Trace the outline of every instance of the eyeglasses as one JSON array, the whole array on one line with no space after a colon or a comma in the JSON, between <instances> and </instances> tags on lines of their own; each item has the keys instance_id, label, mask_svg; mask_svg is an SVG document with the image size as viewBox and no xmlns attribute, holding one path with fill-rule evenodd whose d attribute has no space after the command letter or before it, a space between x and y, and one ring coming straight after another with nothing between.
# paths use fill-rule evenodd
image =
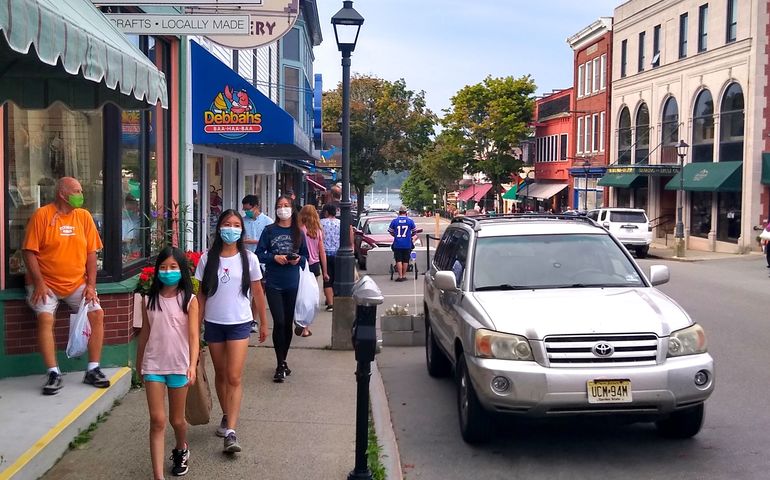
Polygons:
<instances>
[{"instance_id":1,"label":"eyeglasses","mask_svg":"<svg viewBox=\"0 0 770 480\"><path fill-rule=\"evenodd\" d=\"M224 283L228 283L230 279L229 270L228 268L223 268L224 272L222 276L220 278L220 282L224 284Z\"/></svg>"}]
</instances>

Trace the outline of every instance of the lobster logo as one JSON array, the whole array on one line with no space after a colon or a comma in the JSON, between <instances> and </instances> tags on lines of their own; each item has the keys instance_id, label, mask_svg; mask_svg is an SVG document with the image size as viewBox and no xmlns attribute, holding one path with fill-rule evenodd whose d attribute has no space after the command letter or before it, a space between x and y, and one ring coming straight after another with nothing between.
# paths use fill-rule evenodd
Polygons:
<instances>
[{"instance_id":1,"label":"lobster logo","mask_svg":"<svg viewBox=\"0 0 770 480\"><path fill-rule=\"evenodd\" d=\"M234 91L230 86L226 85L223 90L217 94L208 110L204 111L204 132L209 133L215 133L230 139L237 139L251 133L258 133L262 131L261 119L262 115L258 113L254 104L245 90Z\"/></svg>"}]
</instances>

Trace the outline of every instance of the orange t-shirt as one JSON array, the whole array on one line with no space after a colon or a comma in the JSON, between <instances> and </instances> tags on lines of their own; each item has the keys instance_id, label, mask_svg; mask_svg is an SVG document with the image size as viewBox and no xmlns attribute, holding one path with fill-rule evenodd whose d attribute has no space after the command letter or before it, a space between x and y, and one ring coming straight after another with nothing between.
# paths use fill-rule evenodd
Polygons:
<instances>
[{"instance_id":1,"label":"orange t-shirt","mask_svg":"<svg viewBox=\"0 0 770 480\"><path fill-rule=\"evenodd\" d=\"M22 248L36 253L41 273L46 285L60 296L69 295L85 282L87 254L100 250L103 246L91 214L85 209L77 208L65 215L58 214L54 204L48 204L34 212L28 223L24 242Z\"/></svg>"}]
</instances>

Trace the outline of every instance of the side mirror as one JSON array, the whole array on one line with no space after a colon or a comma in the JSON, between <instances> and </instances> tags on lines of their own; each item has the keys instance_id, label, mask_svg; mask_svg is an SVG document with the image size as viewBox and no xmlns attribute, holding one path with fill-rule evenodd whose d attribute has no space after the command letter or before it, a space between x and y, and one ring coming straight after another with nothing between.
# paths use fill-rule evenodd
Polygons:
<instances>
[{"instance_id":1,"label":"side mirror","mask_svg":"<svg viewBox=\"0 0 770 480\"><path fill-rule=\"evenodd\" d=\"M354 228L354 234L357 236L363 235L363 231L357 228Z\"/></svg>"},{"instance_id":2,"label":"side mirror","mask_svg":"<svg viewBox=\"0 0 770 480\"><path fill-rule=\"evenodd\" d=\"M458 291L455 274L451 271L438 271L434 278L435 284L438 289L445 291Z\"/></svg>"},{"instance_id":3,"label":"side mirror","mask_svg":"<svg viewBox=\"0 0 770 480\"><path fill-rule=\"evenodd\" d=\"M670 279L670 274L668 266L662 265L651 265L650 268L650 274L649 278L652 285L655 286L667 283Z\"/></svg>"}]
</instances>

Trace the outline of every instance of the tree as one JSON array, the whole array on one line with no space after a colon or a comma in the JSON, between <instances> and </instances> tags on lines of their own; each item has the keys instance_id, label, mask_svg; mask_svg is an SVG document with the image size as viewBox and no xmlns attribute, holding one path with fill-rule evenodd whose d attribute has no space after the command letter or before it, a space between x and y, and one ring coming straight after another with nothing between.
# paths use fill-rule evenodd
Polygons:
<instances>
[{"instance_id":1,"label":"tree","mask_svg":"<svg viewBox=\"0 0 770 480\"><path fill-rule=\"evenodd\" d=\"M426 106L423 92L415 92L407 89L404 79L392 82L372 76L354 75L351 81L350 181L357 194L359 212L363 209L365 189L374 182L374 172L401 171L410 169L419 155L431 144L431 138L437 118ZM336 90L324 92L323 125L325 130L337 132L341 113L341 99L342 87L340 83Z\"/></svg>"},{"instance_id":2,"label":"tree","mask_svg":"<svg viewBox=\"0 0 770 480\"><path fill-rule=\"evenodd\" d=\"M406 205L421 211L427 206L432 207L434 195L441 195L442 191L455 190L457 181L462 175L464 166L467 162L457 136L444 129L437 137L434 143L424 154L410 172L409 176L402 187L401 194L402 199Z\"/></svg>"},{"instance_id":3,"label":"tree","mask_svg":"<svg viewBox=\"0 0 770 480\"><path fill-rule=\"evenodd\" d=\"M462 88L451 100L451 105L442 121L451 135L456 136L468 161L465 167L466 172L473 173L482 172L491 182L498 198L498 204L502 206L502 199L500 195L501 184L510 182L510 175L521 170L522 161L512 152L528 134L533 115L535 84L529 75L518 78L509 77L495 78L489 76L481 83Z\"/></svg>"},{"instance_id":4,"label":"tree","mask_svg":"<svg viewBox=\"0 0 770 480\"><path fill-rule=\"evenodd\" d=\"M402 185L400 195L403 203L413 209L421 212L425 210L425 207L432 208L434 195L438 192L435 184L432 180L426 173L423 163L419 163L410 171L410 175Z\"/></svg>"}]
</instances>

